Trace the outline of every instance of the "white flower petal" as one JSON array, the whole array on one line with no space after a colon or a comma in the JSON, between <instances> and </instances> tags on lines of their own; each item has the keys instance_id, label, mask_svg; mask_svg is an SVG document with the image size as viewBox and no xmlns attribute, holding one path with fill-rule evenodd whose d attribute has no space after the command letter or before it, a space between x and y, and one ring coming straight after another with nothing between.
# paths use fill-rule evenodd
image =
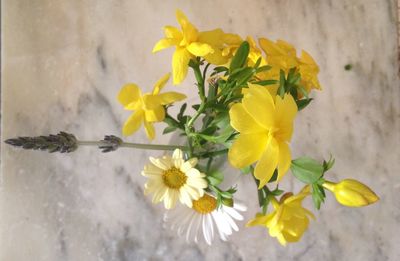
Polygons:
<instances>
[{"instance_id":1,"label":"white flower petal","mask_svg":"<svg viewBox=\"0 0 400 261\"><path fill-rule=\"evenodd\" d=\"M217 216L218 216L218 213L215 211L211 213L212 216L216 224L217 229L220 237L221 239L221 240L225 241L227 240L227 236L226 238L223 228L224 225L219 223L221 223L221 222Z\"/></svg>"},{"instance_id":2,"label":"white flower petal","mask_svg":"<svg viewBox=\"0 0 400 261\"><path fill-rule=\"evenodd\" d=\"M200 214L196 215L196 221L194 233L194 240L197 244L198 243L198 239L199 229L201 225L203 217L203 215L198 215Z\"/></svg>"},{"instance_id":3,"label":"white flower petal","mask_svg":"<svg viewBox=\"0 0 400 261\"><path fill-rule=\"evenodd\" d=\"M161 201L162 201L165 196L167 192L167 188L165 187L161 187L161 188L155 191L153 197L153 201L151 202L156 203L157 203Z\"/></svg>"},{"instance_id":4,"label":"white flower petal","mask_svg":"<svg viewBox=\"0 0 400 261\"><path fill-rule=\"evenodd\" d=\"M226 213L222 211L221 212L225 220L229 223L230 227L234 229L236 231L240 230L239 229L235 222L231 217L231 216Z\"/></svg>"},{"instance_id":5,"label":"white flower petal","mask_svg":"<svg viewBox=\"0 0 400 261\"><path fill-rule=\"evenodd\" d=\"M186 182L187 182L187 184L193 187L198 189L199 188L207 188L208 185L207 181L203 178L191 178L189 177Z\"/></svg>"},{"instance_id":6,"label":"white flower petal","mask_svg":"<svg viewBox=\"0 0 400 261\"><path fill-rule=\"evenodd\" d=\"M223 211L224 211L228 214L233 218L237 220L243 220L243 216L237 211L233 208L227 207L223 207Z\"/></svg>"}]
</instances>

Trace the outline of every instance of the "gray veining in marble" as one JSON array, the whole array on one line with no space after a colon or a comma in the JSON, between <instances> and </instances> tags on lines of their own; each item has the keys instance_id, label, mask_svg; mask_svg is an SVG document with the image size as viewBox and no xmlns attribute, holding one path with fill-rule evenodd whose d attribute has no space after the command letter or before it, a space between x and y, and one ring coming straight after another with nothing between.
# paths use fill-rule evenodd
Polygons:
<instances>
[{"instance_id":1,"label":"gray veining in marble","mask_svg":"<svg viewBox=\"0 0 400 261\"><path fill-rule=\"evenodd\" d=\"M162 226L162 205L154 206L143 194L144 178L139 174L142 165L153 152L124 150L102 155L94 148L82 148L68 156L17 150L2 145L1 161L2 165L0 224L0 260L320 260L400 260L400 95L397 40L397 9L395 0L290 0L151 1L5 0L2 5L2 140L19 135L41 135L65 130L74 133L81 139L100 139L105 134L120 135L120 128L128 113L121 108L115 98L122 84L132 81L149 90L154 82L170 68L171 49L152 56L151 50L155 42L162 37L162 26L175 23L174 10L180 7L201 30L220 27L228 32L286 40L311 53L321 67L320 77L324 90L314 94L315 100L297 119L295 136L292 141L293 156L308 155L320 158L333 154L336 158L336 165L330 175L334 181L351 176L371 186L381 197L380 203L361 209L351 209L339 206L331 195L316 217L301 242L284 248L262 228L243 228L226 243L218 241L212 246L189 244ZM250 207L245 219L251 218L257 210L256 189L248 176L239 179L239 197ZM188 79L180 90L193 97L191 86L192 79ZM145 141L144 131L128 138L133 142ZM300 188L288 175L284 188ZM155 143L168 143L170 136L162 137L159 132ZM352 71L344 71L344 64L353 64Z\"/></svg>"}]
</instances>

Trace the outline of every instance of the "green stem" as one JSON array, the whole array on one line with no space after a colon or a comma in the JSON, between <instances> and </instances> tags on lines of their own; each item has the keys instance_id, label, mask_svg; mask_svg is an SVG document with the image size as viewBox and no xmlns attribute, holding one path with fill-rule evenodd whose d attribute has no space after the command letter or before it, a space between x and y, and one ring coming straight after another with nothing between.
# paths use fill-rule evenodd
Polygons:
<instances>
[{"instance_id":1,"label":"green stem","mask_svg":"<svg viewBox=\"0 0 400 261\"><path fill-rule=\"evenodd\" d=\"M196 78L199 91L199 95L201 99L202 102L205 102L206 98L205 94L205 90L204 79L200 69L200 64L197 62L193 62L190 66L193 70Z\"/></svg>"},{"instance_id":2,"label":"green stem","mask_svg":"<svg viewBox=\"0 0 400 261\"><path fill-rule=\"evenodd\" d=\"M192 126L197 119L204 111L206 107L204 103L202 103L199 108L197 112L193 118L191 118L187 124L187 127L190 127L188 128L192 127Z\"/></svg>"},{"instance_id":3,"label":"green stem","mask_svg":"<svg viewBox=\"0 0 400 261\"><path fill-rule=\"evenodd\" d=\"M122 142L119 146L120 147L133 148L139 149L154 150L171 150L180 149L184 151L188 151L190 149L189 148L185 146L175 145L170 145L150 144L130 143L126 142ZM109 144L99 141L77 141L77 145L82 146L100 146L107 145Z\"/></svg>"}]
</instances>

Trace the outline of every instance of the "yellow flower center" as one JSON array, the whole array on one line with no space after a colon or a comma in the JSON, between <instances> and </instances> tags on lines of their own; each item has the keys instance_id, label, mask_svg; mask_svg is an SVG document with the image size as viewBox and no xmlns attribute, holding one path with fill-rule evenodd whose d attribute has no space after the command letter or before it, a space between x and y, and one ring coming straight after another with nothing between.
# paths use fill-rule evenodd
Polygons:
<instances>
[{"instance_id":1,"label":"yellow flower center","mask_svg":"<svg viewBox=\"0 0 400 261\"><path fill-rule=\"evenodd\" d=\"M193 203L193 209L199 213L202 214L206 214L210 213L215 210L217 206L217 202L215 198L206 194L204 194L204 196L197 200L194 200Z\"/></svg>"},{"instance_id":2,"label":"yellow flower center","mask_svg":"<svg viewBox=\"0 0 400 261\"><path fill-rule=\"evenodd\" d=\"M162 177L164 184L168 187L174 189L178 189L184 185L185 183L186 185L187 177L182 171L181 171L175 167L173 167L163 172Z\"/></svg>"}]
</instances>

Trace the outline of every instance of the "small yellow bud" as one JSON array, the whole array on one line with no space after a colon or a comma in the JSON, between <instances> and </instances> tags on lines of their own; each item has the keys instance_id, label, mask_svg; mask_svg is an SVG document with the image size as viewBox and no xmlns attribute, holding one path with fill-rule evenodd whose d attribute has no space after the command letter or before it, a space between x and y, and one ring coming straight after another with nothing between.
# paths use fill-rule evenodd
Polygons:
<instances>
[{"instance_id":1,"label":"small yellow bud","mask_svg":"<svg viewBox=\"0 0 400 261\"><path fill-rule=\"evenodd\" d=\"M360 207L375 203L379 198L369 187L356 180L349 179L345 179L338 183L334 183L327 181L323 184L323 187L333 192L336 198L339 203L345 206L352 207Z\"/></svg>"}]
</instances>

